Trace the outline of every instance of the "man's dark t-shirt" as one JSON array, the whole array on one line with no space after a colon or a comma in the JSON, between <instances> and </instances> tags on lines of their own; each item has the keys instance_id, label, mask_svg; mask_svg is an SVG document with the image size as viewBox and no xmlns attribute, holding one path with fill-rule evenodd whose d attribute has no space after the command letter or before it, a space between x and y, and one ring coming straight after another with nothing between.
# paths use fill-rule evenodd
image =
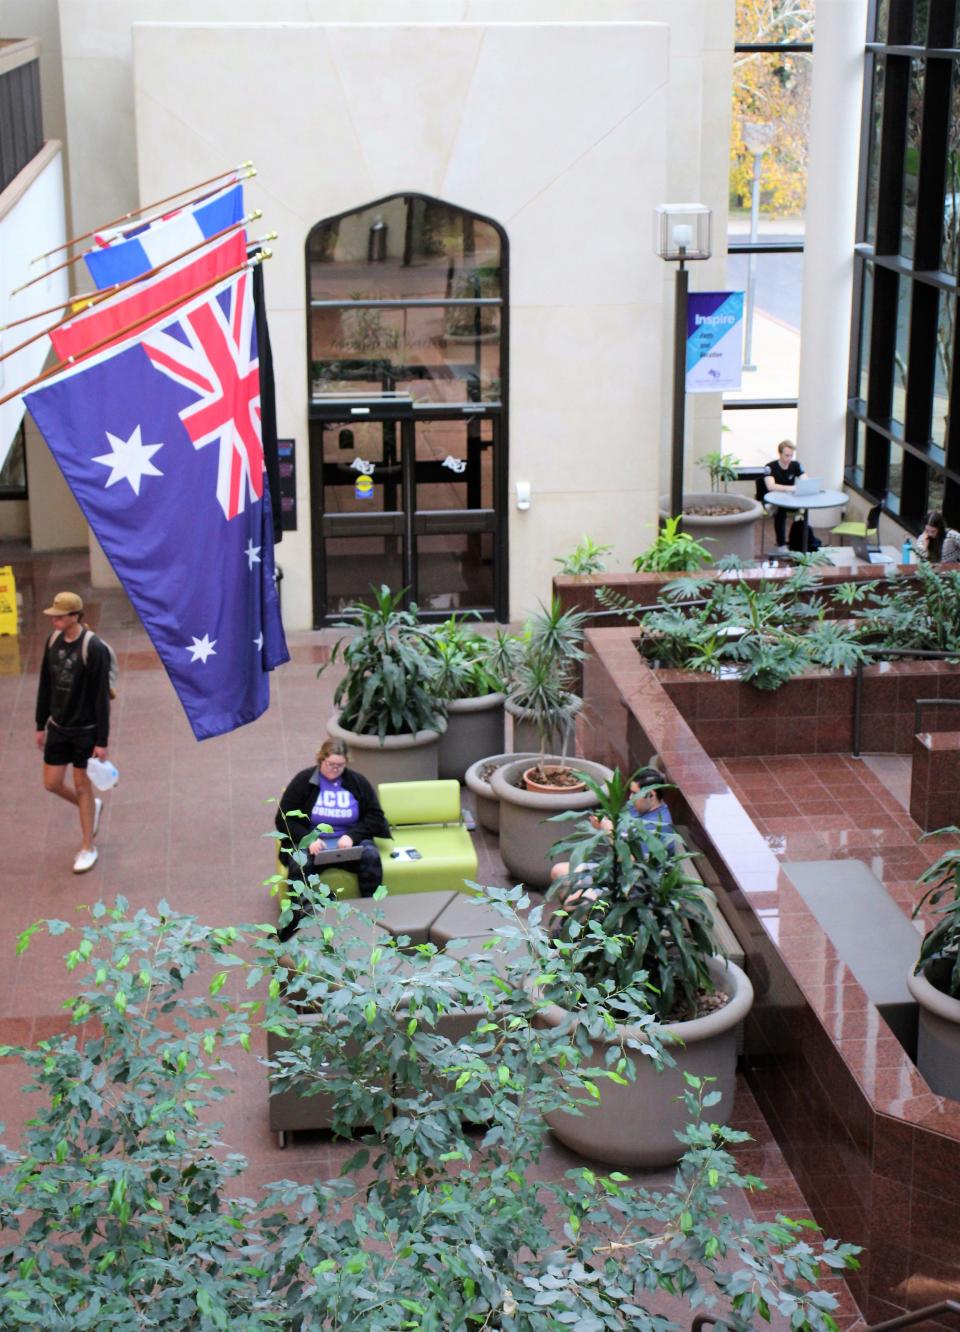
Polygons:
<instances>
[{"instance_id":1,"label":"man's dark t-shirt","mask_svg":"<svg viewBox=\"0 0 960 1332\"><path fill-rule=\"evenodd\" d=\"M61 634L46 647L40 673L36 711L36 730L41 731L50 720L62 731L72 734L93 732L95 745L105 748L108 744L110 703L109 694L109 652L94 635L88 643L87 662L82 661L83 632L71 643Z\"/></svg>"},{"instance_id":2,"label":"man's dark t-shirt","mask_svg":"<svg viewBox=\"0 0 960 1332\"><path fill-rule=\"evenodd\" d=\"M804 469L796 459L792 460L787 468L783 467L778 459L767 464L770 474L777 485L793 485L798 477L804 474Z\"/></svg>"}]
</instances>

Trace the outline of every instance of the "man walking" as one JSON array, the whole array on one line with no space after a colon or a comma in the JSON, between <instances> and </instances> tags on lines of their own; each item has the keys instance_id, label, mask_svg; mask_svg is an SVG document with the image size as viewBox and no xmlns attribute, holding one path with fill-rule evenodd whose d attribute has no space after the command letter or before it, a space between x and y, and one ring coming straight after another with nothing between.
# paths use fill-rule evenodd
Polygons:
<instances>
[{"instance_id":1,"label":"man walking","mask_svg":"<svg viewBox=\"0 0 960 1332\"><path fill-rule=\"evenodd\" d=\"M46 645L40 674L36 712L36 744L43 750L45 790L79 807L82 843L73 863L73 873L84 873L93 868L99 855L94 845L103 801L95 797L86 769L91 755L102 760L107 756L110 701L110 655L108 649L83 624L83 600L72 592L59 592L43 613L51 618L53 631ZM73 790L66 785L66 767L73 764Z\"/></svg>"}]
</instances>

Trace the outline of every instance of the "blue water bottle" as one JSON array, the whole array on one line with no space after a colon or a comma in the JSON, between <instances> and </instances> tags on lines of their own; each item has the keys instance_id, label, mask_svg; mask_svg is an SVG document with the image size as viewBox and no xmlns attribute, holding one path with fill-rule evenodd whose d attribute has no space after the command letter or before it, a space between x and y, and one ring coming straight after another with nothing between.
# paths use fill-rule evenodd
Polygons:
<instances>
[{"instance_id":1,"label":"blue water bottle","mask_svg":"<svg viewBox=\"0 0 960 1332\"><path fill-rule=\"evenodd\" d=\"M912 557L912 544L908 536L903 540L901 555L901 563L904 565L910 565Z\"/></svg>"}]
</instances>

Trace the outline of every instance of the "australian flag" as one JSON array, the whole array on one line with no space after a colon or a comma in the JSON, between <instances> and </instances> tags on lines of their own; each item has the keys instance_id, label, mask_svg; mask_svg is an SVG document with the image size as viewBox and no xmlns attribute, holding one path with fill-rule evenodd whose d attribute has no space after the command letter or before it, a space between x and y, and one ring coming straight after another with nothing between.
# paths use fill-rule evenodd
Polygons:
<instances>
[{"instance_id":1,"label":"australian flag","mask_svg":"<svg viewBox=\"0 0 960 1332\"><path fill-rule=\"evenodd\" d=\"M265 486L260 424L260 390L251 273L247 271L224 280L126 342L88 358L25 395L25 401L157 649L198 740L225 733L260 716L269 705L269 670L288 660L275 582L269 488Z\"/></svg>"},{"instance_id":2,"label":"australian flag","mask_svg":"<svg viewBox=\"0 0 960 1332\"><path fill-rule=\"evenodd\" d=\"M95 248L83 256L96 287L101 289L135 278L242 220L244 215L243 184L236 183L204 200L121 234L104 248Z\"/></svg>"}]
</instances>

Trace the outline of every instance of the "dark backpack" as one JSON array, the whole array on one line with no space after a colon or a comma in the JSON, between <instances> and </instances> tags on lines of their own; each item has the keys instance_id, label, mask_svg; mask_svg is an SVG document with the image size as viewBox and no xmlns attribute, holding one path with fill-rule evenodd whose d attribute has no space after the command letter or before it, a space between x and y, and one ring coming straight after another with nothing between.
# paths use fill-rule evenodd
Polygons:
<instances>
[{"instance_id":1,"label":"dark backpack","mask_svg":"<svg viewBox=\"0 0 960 1332\"><path fill-rule=\"evenodd\" d=\"M107 641L94 634L91 629L84 627L82 631L81 656L82 663L86 668L90 641L95 637L107 651L109 656L109 694L111 701L117 697L119 674L117 657L115 651ZM60 636L61 631L55 630L50 636L47 646L52 647Z\"/></svg>"},{"instance_id":2,"label":"dark backpack","mask_svg":"<svg viewBox=\"0 0 960 1332\"><path fill-rule=\"evenodd\" d=\"M813 553L821 548L822 544L803 518L797 518L792 523L789 531L788 542L788 549L793 552L800 553ZM804 536L804 528L807 533L805 545Z\"/></svg>"}]
</instances>

